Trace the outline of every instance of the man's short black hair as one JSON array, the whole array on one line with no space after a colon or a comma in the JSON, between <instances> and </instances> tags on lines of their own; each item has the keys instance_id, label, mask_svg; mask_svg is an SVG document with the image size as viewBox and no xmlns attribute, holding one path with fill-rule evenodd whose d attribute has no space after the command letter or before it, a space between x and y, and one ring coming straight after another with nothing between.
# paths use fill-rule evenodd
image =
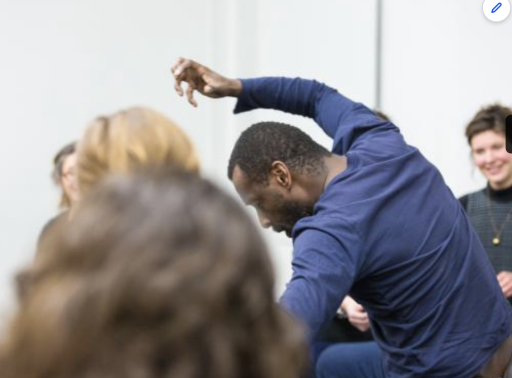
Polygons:
<instances>
[{"instance_id":1,"label":"man's short black hair","mask_svg":"<svg viewBox=\"0 0 512 378\"><path fill-rule=\"evenodd\" d=\"M267 184L272 164L276 161L282 161L290 170L300 173L317 174L326 169L322 158L330 156L330 152L298 128L287 124L275 122L261 122L251 126L243 132L237 141L231 155L228 167L228 177L232 181L233 171L236 165L245 173L252 182Z\"/></svg>"}]
</instances>

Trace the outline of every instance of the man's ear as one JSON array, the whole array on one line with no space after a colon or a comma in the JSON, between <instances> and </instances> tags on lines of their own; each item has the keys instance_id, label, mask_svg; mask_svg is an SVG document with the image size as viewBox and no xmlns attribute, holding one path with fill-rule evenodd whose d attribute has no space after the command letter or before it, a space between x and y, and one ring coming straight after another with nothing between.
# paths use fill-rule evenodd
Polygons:
<instances>
[{"instance_id":1,"label":"man's ear","mask_svg":"<svg viewBox=\"0 0 512 378\"><path fill-rule=\"evenodd\" d=\"M275 180L277 184L287 189L291 187L292 183L292 178L291 173L288 167L283 162L279 161L272 162L271 173L271 178Z\"/></svg>"}]
</instances>

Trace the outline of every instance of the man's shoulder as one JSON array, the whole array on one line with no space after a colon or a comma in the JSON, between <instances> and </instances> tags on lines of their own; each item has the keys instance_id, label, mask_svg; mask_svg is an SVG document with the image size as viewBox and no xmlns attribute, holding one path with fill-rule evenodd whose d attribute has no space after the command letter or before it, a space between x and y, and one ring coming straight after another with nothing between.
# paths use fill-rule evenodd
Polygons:
<instances>
[{"instance_id":1,"label":"man's shoulder","mask_svg":"<svg viewBox=\"0 0 512 378\"><path fill-rule=\"evenodd\" d=\"M299 238L313 239L326 237L345 240L348 237L353 234L357 234L355 224L356 226L356 221L350 217L341 209L328 208L318 211L313 215L304 218L298 221L293 229L293 233L292 234L295 242Z\"/></svg>"}]
</instances>

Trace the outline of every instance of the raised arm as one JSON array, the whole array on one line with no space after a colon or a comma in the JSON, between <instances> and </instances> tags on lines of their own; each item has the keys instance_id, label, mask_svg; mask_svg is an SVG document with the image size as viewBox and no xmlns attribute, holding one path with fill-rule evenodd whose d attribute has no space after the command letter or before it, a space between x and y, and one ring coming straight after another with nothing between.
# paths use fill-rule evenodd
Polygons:
<instances>
[{"instance_id":1,"label":"raised arm","mask_svg":"<svg viewBox=\"0 0 512 378\"><path fill-rule=\"evenodd\" d=\"M381 130L388 130L399 131L394 125L377 117L373 112L363 105L352 101L326 85L312 80L281 78L283 77L249 79L241 80L224 77L205 66L191 60L180 58L172 69L175 79L175 88L179 95L183 96L182 82L186 82L188 86L185 92L189 101L194 106L198 106L193 93L197 91L210 98L237 97L238 101L235 109L235 113L261 108L273 109L313 118L316 122L334 141L333 151L340 154L344 154L350 149L357 138L366 132L377 127Z\"/></svg>"},{"instance_id":2,"label":"raised arm","mask_svg":"<svg viewBox=\"0 0 512 378\"><path fill-rule=\"evenodd\" d=\"M353 113L356 104L340 94L336 90L316 81L312 80L267 77L263 78L241 80L242 88L236 108L235 113L261 108L274 109L293 114L300 115L314 119L330 137L334 139L339 127L347 117Z\"/></svg>"}]
</instances>

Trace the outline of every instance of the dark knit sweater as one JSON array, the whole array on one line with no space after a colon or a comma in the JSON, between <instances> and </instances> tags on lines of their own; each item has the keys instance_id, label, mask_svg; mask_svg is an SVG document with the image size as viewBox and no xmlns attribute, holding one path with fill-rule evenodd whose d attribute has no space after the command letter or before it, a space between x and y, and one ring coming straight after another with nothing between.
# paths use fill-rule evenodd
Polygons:
<instances>
[{"instance_id":1,"label":"dark knit sweater","mask_svg":"<svg viewBox=\"0 0 512 378\"><path fill-rule=\"evenodd\" d=\"M512 271L512 214L504 224L504 222L508 215L512 210L512 187L498 191L494 190L488 186L487 188L469 194L464 196L459 199L465 210L482 243L488 254L491 263L497 273L504 271ZM497 235L497 230L502 230L500 236L500 246L493 245L493 240ZM491 220L491 215L494 220L494 226ZM509 299L512 305L512 298Z\"/></svg>"}]
</instances>

